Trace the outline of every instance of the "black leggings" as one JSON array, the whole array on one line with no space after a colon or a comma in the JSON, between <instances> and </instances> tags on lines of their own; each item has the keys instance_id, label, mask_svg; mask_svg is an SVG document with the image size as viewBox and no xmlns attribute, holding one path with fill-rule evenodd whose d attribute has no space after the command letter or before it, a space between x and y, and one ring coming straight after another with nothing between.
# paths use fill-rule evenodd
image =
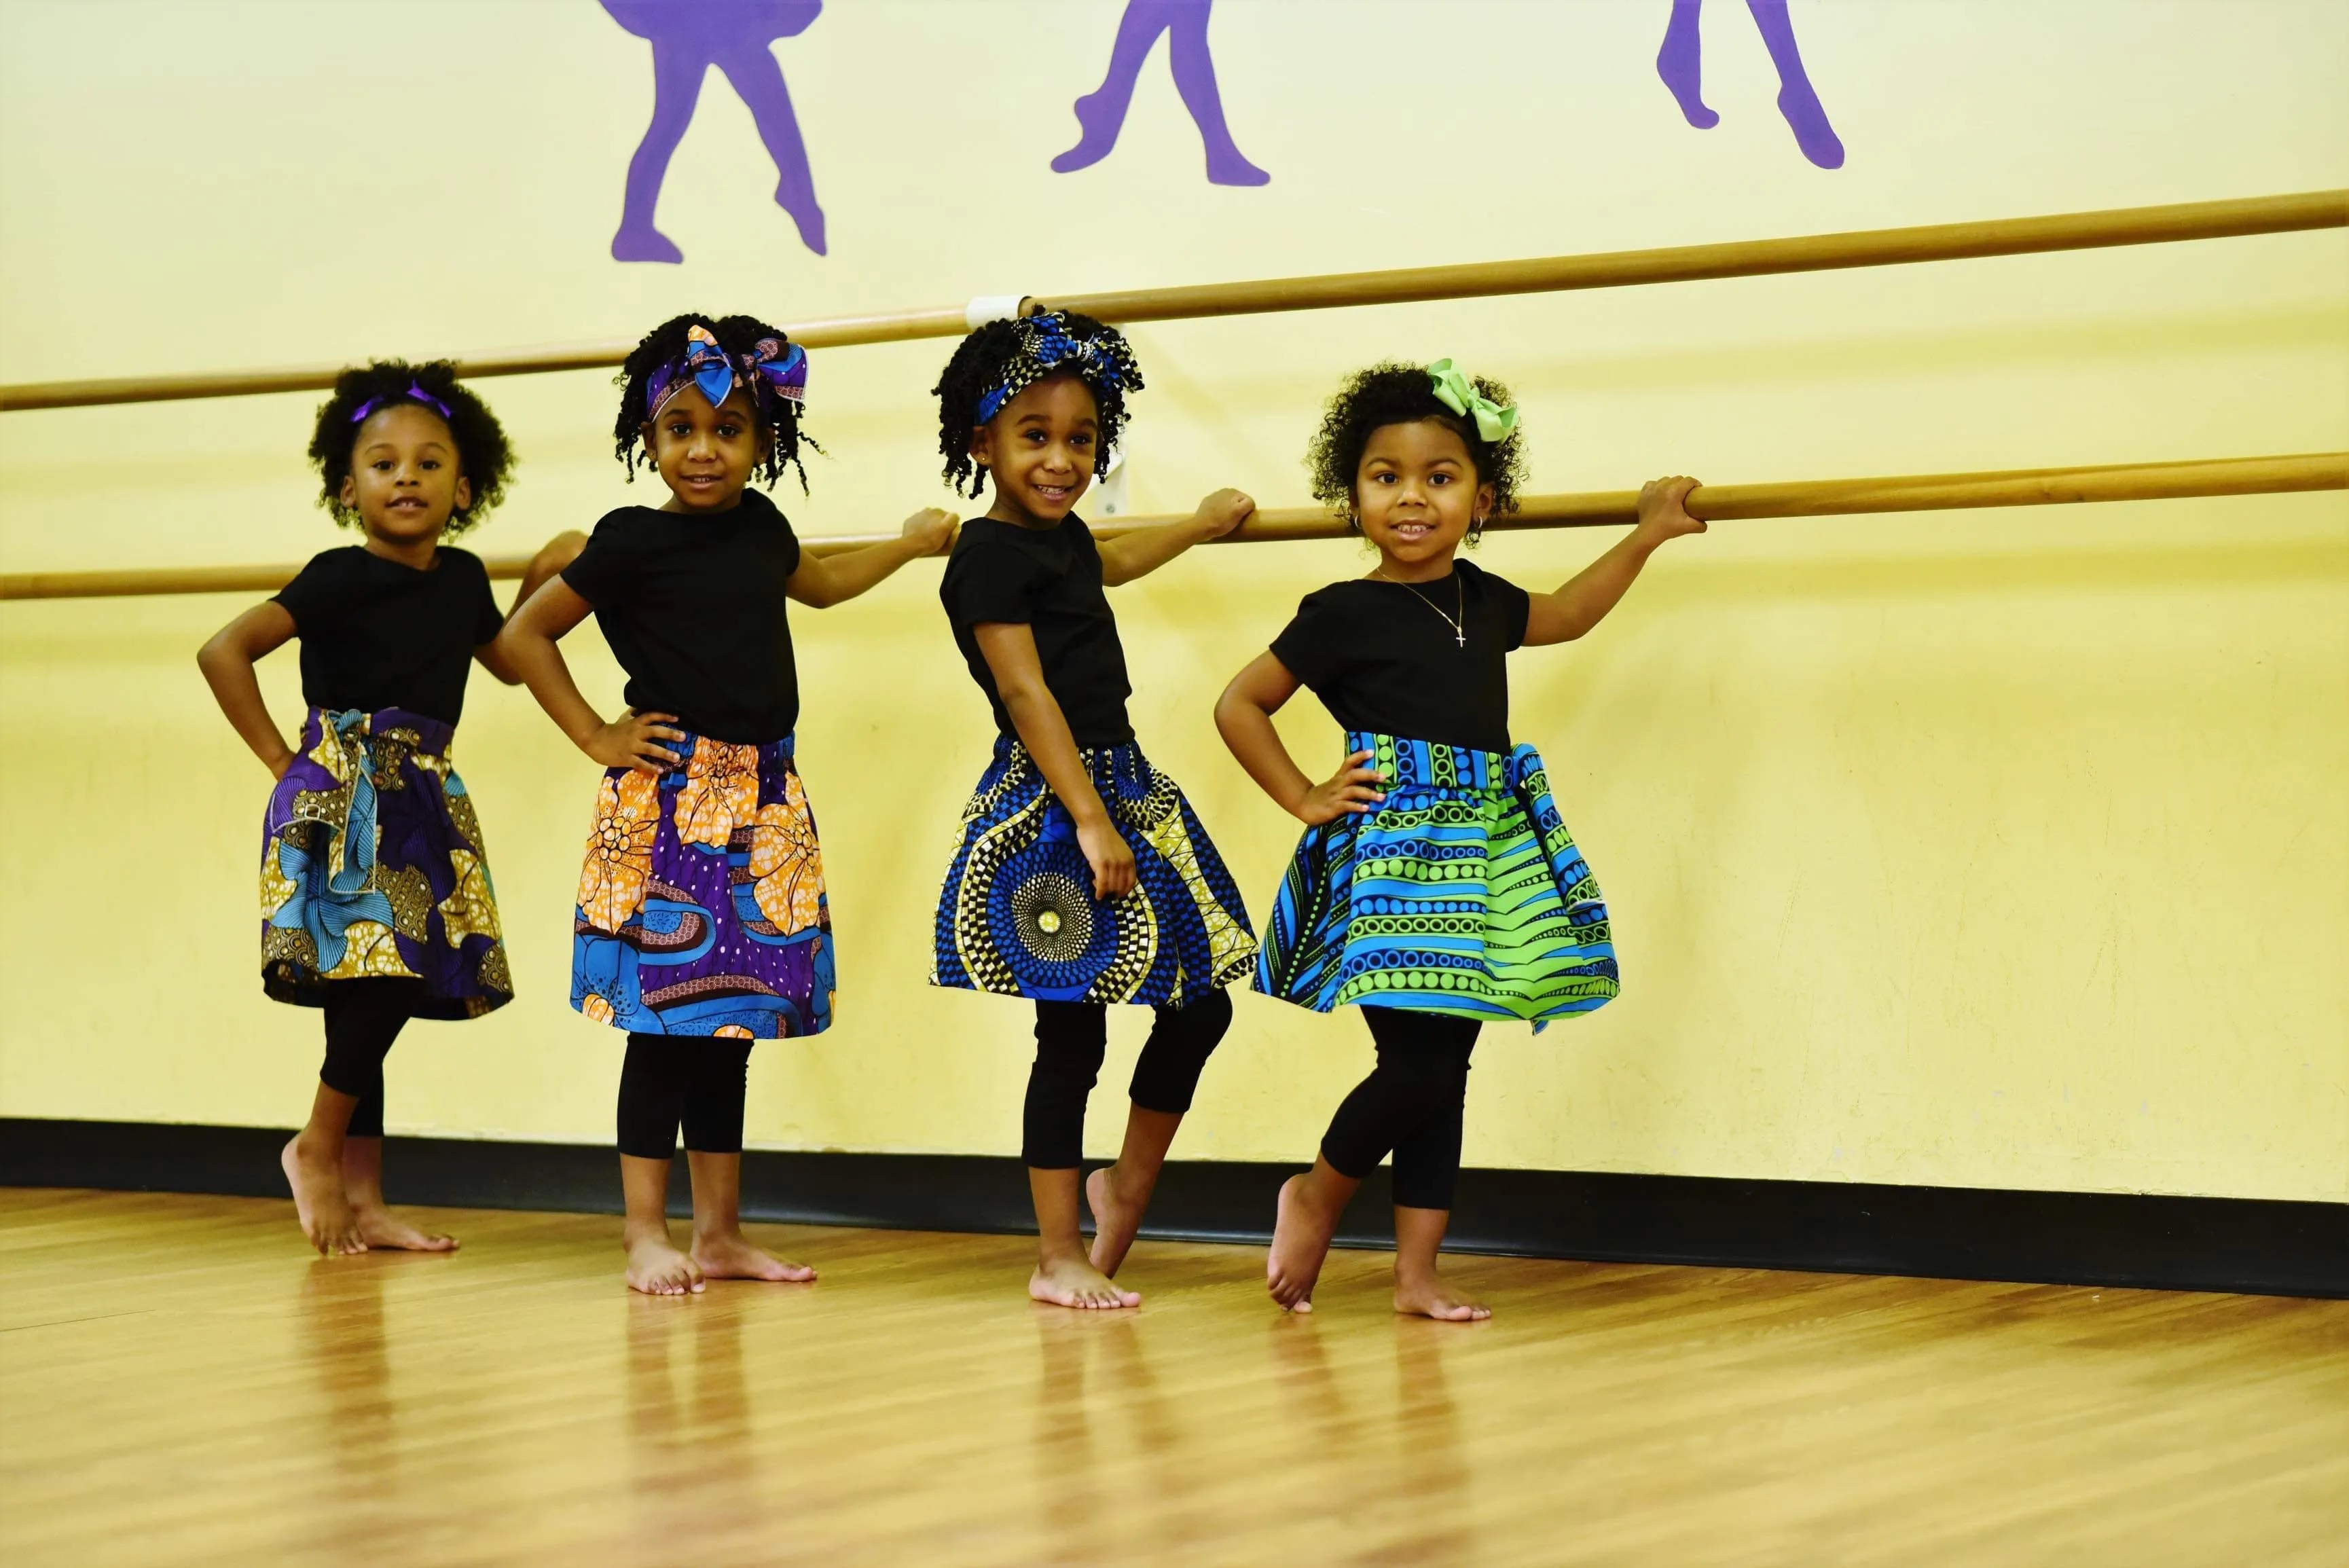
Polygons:
<instances>
[{"instance_id":1,"label":"black leggings","mask_svg":"<svg viewBox=\"0 0 2349 1568\"><path fill-rule=\"evenodd\" d=\"M326 1051L319 1079L328 1088L357 1099L345 1133L347 1137L379 1138L384 1135L384 1059L411 1015L424 982L410 976L329 981L326 985L324 1009Z\"/></svg>"},{"instance_id":2,"label":"black leggings","mask_svg":"<svg viewBox=\"0 0 2349 1568\"><path fill-rule=\"evenodd\" d=\"M617 1104L617 1145L622 1155L667 1161L674 1156L681 1126L684 1144L690 1152L739 1154L742 1149L747 1070L753 1041L736 1037L654 1036L630 1033L624 1064Z\"/></svg>"},{"instance_id":3,"label":"black leggings","mask_svg":"<svg viewBox=\"0 0 2349 1568\"><path fill-rule=\"evenodd\" d=\"M1449 1015L1365 1006L1360 1008L1376 1044L1378 1066L1340 1104L1322 1141L1321 1155L1340 1173L1361 1181L1392 1152L1393 1202L1397 1206L1449 1211L1452 1206L1461 1159L1464 1090L1479 1020Z\"/></svg>"},{"instance_id":4,"label":"black leggings","mask_svg":"<svg viewBox=\"0 0 2349 1568\"><path fill-rule=\"evenodd\" d=\"M1024 1102L1022 1161L1032 1169L1062 1170L1080 1166L1085 1108L1106 1053L1106 1004L1040 1001L1035 1003L1037 1050ZM1228 1027L1234 1012L1227 994L1215 988L1180 1009L1160 1006L1128 1091L1135 1107L1174 1114L1187 1112L1205 1064Z\"/></svg>"}]
</instances>

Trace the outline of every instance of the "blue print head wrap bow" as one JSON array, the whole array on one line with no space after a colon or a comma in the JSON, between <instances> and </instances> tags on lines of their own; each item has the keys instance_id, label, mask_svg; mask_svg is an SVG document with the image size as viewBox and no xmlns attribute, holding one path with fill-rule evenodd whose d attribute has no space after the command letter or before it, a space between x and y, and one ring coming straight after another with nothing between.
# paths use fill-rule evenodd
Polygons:
<instances>
[{"instance_id":1,"label":"blue print head wrap bow","mask_svg":"<svg viewBox=\"0 0 2349 1568\"><path fill-rule=\"evenodd\" d=\"M1143 384L1129 342L1114 327L1101 326L1090 336L1074 335L1066 315L1054 310L1011 322L1018 337L1015 351L976 405L974 424L984 425L1021 391L1056 373L1073 373L1098 395L1106 390L1138 390Z\"/></svg>"},{"instance_id":2,"label":"blue print head wrap bow","mask_svg":"<svg viewBox=\"0 0 2349 1568\"><path fill-rule=\"evenodd\" d=\"M781 398L797 408L804 405L808 359L802 347L776 337L761 338L750 353L729 357L710 330L697 323L688 328L688 347L682 357L653 371L647 384L647 420L657 417L662 407L688 385L697 387L714 410L733 392L739 370L751 389L753 400L765 407L772 398Z\"/></svg>"},{"instance_id":3,"label":"blue print head wrap bow","mask_svg":"<svg viewBox=\"0 0 2349 1568\"><path fill-rule=\"evenodd\" d=\"M1428 367L1435 398L1457 415L1473 419L1480 438L1488 443L1497 443L1506 438L1516 427L1518 411L1515 406L1504 407L1483 396L1464 374L1458 370L1450 358L1441 359Z\"/></svg>"}]
</instances>

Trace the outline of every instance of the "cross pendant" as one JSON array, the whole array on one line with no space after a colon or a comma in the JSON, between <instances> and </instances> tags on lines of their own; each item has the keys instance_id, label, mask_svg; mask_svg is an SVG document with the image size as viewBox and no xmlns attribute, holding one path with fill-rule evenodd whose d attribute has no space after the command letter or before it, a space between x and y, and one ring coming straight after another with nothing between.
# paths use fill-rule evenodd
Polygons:
<instances>
[{"instance_id":1,"label":"cross pendant","mask_svg":"<svg viewBox=\"0 0 2349 1568\"><path fill-rule=\"evenodd\" d=\"M1457 646L1464 648L1464 630L1455 629L1455 642Z\"/></svg>"}]
</instances>

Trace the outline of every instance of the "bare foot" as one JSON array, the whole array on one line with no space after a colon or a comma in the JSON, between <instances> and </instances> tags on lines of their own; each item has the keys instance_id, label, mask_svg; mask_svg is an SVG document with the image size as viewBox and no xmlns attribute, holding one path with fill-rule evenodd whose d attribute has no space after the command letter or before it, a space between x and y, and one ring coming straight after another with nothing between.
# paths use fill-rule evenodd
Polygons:
<instances>
[{"instance_id":1,"label":"bare foot","mask_svg":"<svg viewBox=\"0 0 2349 1568\"><path fill-rule=\"evenodd\" d=\"M1291 1312L1311 1312L1311 1294L1331 1243L1340 1215L1319 1213L1297 1190L1308 1178L1302 1174L1286 1180L1278 1192L1275 1231L1268 1260L1268 1290L1277 1303Z\"/></svg>"},{"instance_id":2,"label":"bare foot","mask_svg":"<svg viewBox=\"0 0 2349 1568\"><path fill-rule=\"evenodd\" d=\"M345 1191L339 1160L327 1158L315 1144L305 1150L304 1135L297 1134L281 1150L281 1164L297 1207L297 1219L307 1240L324 1256L360 1253L367 1250Z\"/></svg>"},{"instance_id":3,"label":"bare foot","mask_svg":"<svg viewBox=\"0 0 2349 1568\"><path fill-rule=\"evenodd\" d=\"M692 1258L675 1247L667 1235L648 1233L626 1242L627 1264L626 1277L630 1288L647 1295L673 1296L703 1291L704 1275Z\"/></svg>"},{"instance_id":4,"label":"bare foot","mask_svg":"<svg viewBox=\"0 0 2349 1568\"><path fill-rule=\"evenodd\" d=\"M780 1260L751 1243L739 1230L706 1236L696 1235L690 1257L706 1277L796 1283L815 1280L817 1272L803 1264Z\"/></svg>"},{"instance_id":5,"label":"bare foot","mask_svg":"<svg viewBox=\"0 0 2349 1568\"><path fill-rule=\"evenodd\" d=\"M1112 1309L1138 1306L1142 1299L1139 1293L1121 1289L1081 1255L1040 1262L1029 1283L1029 1293L1032 1300L1050 1305L1083 1309Z\"/></svg>"},{"instance_id":6,"label":"bare foot","mask_svg":"<svg viewBox=\"0 0 2349 1568\"><path fill-rule=\"evenodd\" d=\"M1096 1224L1096 1235L1089 1252L1092 1267L1105 1277L1113 1277L1123 1261L1138 1232L1144 1210L1141 1204L1122 1202L1112 1180L1112 1166L1095 1170L1085 1181L1084 1191L1088 1206Z\"/></svg>"},{"instance_id":7,"label":"bare foot","mask_svg":"<svg viewBox=\"0 0 2349 1568\"><path fill-rule=\"evenodd\" d=\"M358 1205L354 1210L358 1234L368 1248L441 1253L456 1251L459 1244L454 1237L446 1233L423 1232L381 1205Z\"/></svg>"},{"instance_id":8,"label":"bare foot","mask_svg":"<svg viewBox=\"0 0 2349 1568\"><path fill-rule=\"evenodd\" d=\"M1490 1309L1451 1290L1437 1273L1431 1269L1423 1273L1415 1271L1407 1276L1398 1269L1393 1305L1397 1313L1421 1315L1443 1321L1462 1322L1484 1320L1492 1316Z\"/></svg>"}]
</instances>

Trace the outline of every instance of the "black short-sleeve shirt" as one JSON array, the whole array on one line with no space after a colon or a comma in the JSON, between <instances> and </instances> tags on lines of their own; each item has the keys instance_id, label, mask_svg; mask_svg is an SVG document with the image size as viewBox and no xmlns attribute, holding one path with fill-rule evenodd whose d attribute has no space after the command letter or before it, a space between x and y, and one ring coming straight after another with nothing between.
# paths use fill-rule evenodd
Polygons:
<instances>
[{"instance_id":1,"label":"black short-sleeve shirt","mask_svg":"<svg viewBox=\"0 0 2349 1568\"><path fill-rule=\"evenodd\" d=\"M785 588L801 558L801 547L787 520L769 497L746 490L738 507L715 515L672 512L642 506L619 509L601 519L582 552L561 573L565 583L595 607L600 630L628 677L624 697L632 710L674 713L684 728L727 743L764 745L792 732L800 707Z\"/></svg>"},{"instance_id":2,"label":"black short-sleeve shirt","mask_svg":"<svg viewBox=\"0 0 2349 1568\"><path fill-rule=\"evenodd\" d=\"M1431 583L1406 584L1375 578L1341 581L1305 596L1295 617L1270 645L1275 657L1320 698L1334 718L1348 729L1505 752L1510 749L1506 655L1524 643L1531 602L1526 591L1466 562L1458 562L1453 574ZM1464 646L1454 625L1464 628Z\"/></svg>"},{"instance_id":3,"label":"black short-sleeve shirt","mask_svg":"<svg viewBox=\"0 0 2349 1568\"><path fill-rule=\"evenodd\" d=\"M970 674L988 697L1000 733L1017 735L975 634L982 624L1025 624L1031 628L1045 681L1080 748L1115 746L1133 738L1124 706L1131 687L1114 619L1104 592L1101 559L1090 529L1072 513L1052 530L1033 530L984 517L966 521L941 581L940 596Z\"/></svg>"},{"instance_id":4,"label":"black short-sleeve shirt","mask_svg":"<svg viewBox=\"0 0 2349 1568\"><path fill-rule=\"evenodd\" d=\"M431 569L419 570L372 553L359 545L321 552L274 598L293 617L300 641L300 662L305 702L328 711L402 708L454 725L460 717L468 675L477 647L494 639L502 623L481 560L460 548L440 547Z\"/></svg>"}]
</instances>

